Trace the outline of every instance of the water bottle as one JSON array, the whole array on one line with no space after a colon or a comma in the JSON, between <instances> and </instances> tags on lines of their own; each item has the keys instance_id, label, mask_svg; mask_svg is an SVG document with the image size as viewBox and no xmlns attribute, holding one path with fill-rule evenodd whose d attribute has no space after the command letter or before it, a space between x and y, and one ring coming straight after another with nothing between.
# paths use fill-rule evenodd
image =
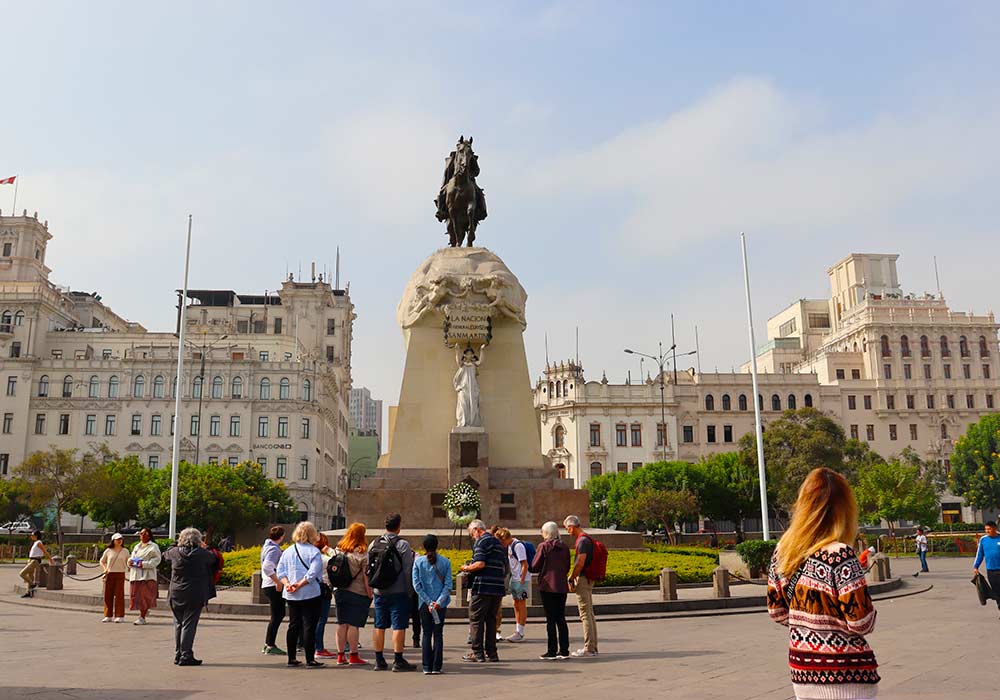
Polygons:
<instances>
[{"instance_id":1,"label":"water bottle","mask_svg":"<svg viewBox=\"0 0 1000 700\"><path fill-rule=\"evenodd\" d=\"M441 623L440 617L437 608L433 608L430 612L431 612L432 619L435 625L440 625Z\"/></svg>"}]
</instances>

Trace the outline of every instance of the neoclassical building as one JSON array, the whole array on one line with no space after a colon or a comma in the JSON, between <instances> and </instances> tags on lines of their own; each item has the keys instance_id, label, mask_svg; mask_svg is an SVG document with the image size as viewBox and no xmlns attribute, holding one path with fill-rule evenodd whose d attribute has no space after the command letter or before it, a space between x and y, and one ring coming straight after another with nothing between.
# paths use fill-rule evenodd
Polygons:
<instances>
[{"instance_id":1,"label":"neoclassical building","mask_svg":"<svg viewBox=\"0 0 1000 700\"><path fill-rule=\"evenodd\" d=\"M852 254L829 269L830 299L801 299L767 321L768 341L758 352L759 396L765 426L785 409L812 406L837 419L849 436L866 442L881 455L891 456L910 446L924 457L948 464L954 440L983 415L995 411L1000 393L997 325L993 313L982 315L951 311L941 296L904 294L897 279L896 255ZM593 475L613 471L629 471L645 463L662 459L696 460L716 452L733 450L740 436L753 430L752 386L749 363L738 373L697 373L694 369L667 374L662 391L658 376L638 383L610 384L607 379L586 381L581 365L572 361L549 364L533 390L541 424L542 448L556 468L582 485ZM974 517L957 498L945 494L942 503L943 516L949 519Z\"/></svg>"},{"instance_id":2,"label":"neoclassical building","mask_svg":"<svg viewBox=\"0 0 1000 700\"><path fill-rule=\"evenodd\" d=\"M180 457L190 461L232 463L256 460L270 477L285 482L300 514L325 527L338 526L343 515L347 468L351 345L354 314L348 290L335 288L321 278L305 282L287 278L274 293L241 294L228 290L191 290L182 305L178 294L178 325L174 332L152 332L117 315L94 293L79 292L51 283L45 257L51 233L36 216L0 216L0 478L5 477L30 453L54 447L87 450L104 442L117 453L135 455L154 469L171 465L179 323L186 324L185 364L181 380Z\"/></svg>"}]
</instances>

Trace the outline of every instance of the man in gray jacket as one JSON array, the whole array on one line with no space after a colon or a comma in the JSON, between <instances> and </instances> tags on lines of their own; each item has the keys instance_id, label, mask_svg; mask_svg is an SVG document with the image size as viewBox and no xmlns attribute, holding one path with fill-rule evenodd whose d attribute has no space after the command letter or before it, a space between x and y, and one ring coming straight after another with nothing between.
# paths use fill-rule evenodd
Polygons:
<instances>
[{"instance_id":1,"label":"man in gray jacket","mask_svg":"<svg viewBox=\"0 0 1000 700\"><path fill-rule=\"evenodd\" d=\"M400 537L401 517L398 513L388 515L385 522L386 532L373 543L369 551L369 582L373 584L375 613L373 639L375 662L372 670L381 671L390 669L384 657L385 631L391 628L394 659L391 670L395 672L412 671L416 668L403 657L406 633L409 626L414 554L408 542ZM383 580L379 586L371 578L379 561L384 561L390 565L378 573ZM389 556L382 556L387 550Z\"/></svg>"}]
</instances>

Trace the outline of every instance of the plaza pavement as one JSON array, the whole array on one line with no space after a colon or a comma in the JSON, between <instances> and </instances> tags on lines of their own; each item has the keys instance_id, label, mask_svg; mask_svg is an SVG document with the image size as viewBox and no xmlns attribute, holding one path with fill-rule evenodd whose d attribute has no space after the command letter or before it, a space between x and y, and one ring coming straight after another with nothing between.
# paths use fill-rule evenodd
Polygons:
<instances>
[{"instance_id":1,"label":"plaza pavement","mask_svg":"<svg viewBox=\"0 0 1000 700\"><path fill-rule=\"evenodd\" d=\"M262 622L233 619L204 620L199 629L195 652L206 664L196 668L178 668L172 665L172 631L167 619L158 616L147 626L100 624L100 612L43 608L19 599L11 592L13 570L8 564L3 570L0 610L4 621L0 642L0 700L184 700L329 697L376 698L515 697L557 700L564 698L726 700L784 700L792 697L786 661L787 630L772 623L764 612L635 621L606 621L599 626L601 655L596 659L543 662L535 657L544 650L544 627L529 623L527 643L500 645L501 664L464 665L458 660L466 648L464 627L446 627L445 675L376 673L352 668L287 669L281 657L261 657ZM960 698L971 700L997 697L996 649L1000 626L996 606L979 607L970 580L971 559L933 559L931 573L912 580L916 560L894 560L894 575L905 575L907 586L895 595L934 588L919 594L880 600L878 625L870 640L880 662L883 681L879 697L895 700ZM362 634L364 656L370 659L370 626ZM580 624L569 626L574 648L580 644ZM419 651L406 650L410 660L419 663Z\"/></svg>"}]
</instances>

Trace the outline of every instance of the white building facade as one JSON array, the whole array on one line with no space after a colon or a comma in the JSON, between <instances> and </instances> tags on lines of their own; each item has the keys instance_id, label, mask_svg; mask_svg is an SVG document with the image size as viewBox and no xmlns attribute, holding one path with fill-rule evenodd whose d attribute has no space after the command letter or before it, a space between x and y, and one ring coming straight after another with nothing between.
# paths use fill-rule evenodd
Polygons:
<instances>
[{"instance_id":1,"label":"white building facade","mask_svg":"<svg viewBox=\"0 0 1000 700\"><path fill-rule=\"evenodd\" d=\"M351 388L349 408L352 424L359 435L373 435L382 436L382 414L383 404L382 400L372 398L370 390L365 387Z\"/></svg>"}]
</instances>

